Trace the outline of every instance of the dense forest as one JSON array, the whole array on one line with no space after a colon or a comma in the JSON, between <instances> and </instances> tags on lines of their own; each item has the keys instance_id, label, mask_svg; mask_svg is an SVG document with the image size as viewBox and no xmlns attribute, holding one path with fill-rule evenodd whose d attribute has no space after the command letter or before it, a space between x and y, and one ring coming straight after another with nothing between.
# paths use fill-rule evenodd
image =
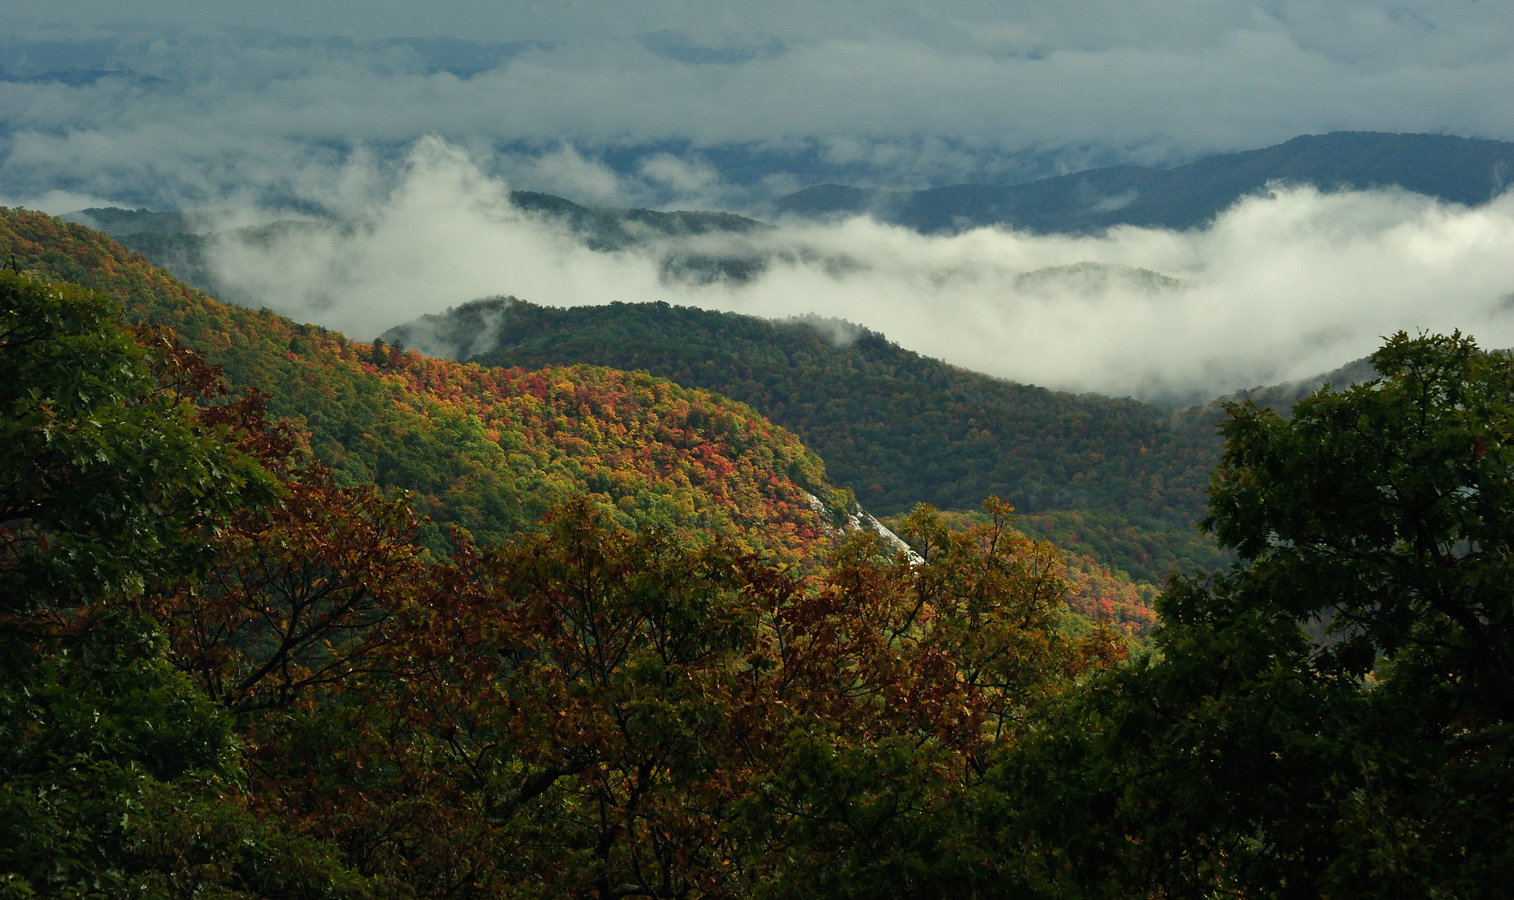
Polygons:
<instances>
[{"instance_id":1,"label":"dense forest","mask_svg":"<svg viewBox=\"0 0 1514 900\"><path fill-rule=\"evenodd\" d=\"M658 304L630 304L558 309L502 298L475 302L392 329L385 339L487 364L526 367L587 363L643 371L740 400L795 434L826 460L830 476L876 514L898 514L924 501L940 509L974 510L985 496L998 495L1018 507L1024 527L1157 585L1172 571L1218 566L1224 555L1192 529L1203 513L1203 489L1220 446L1213 429L1223 414L1213 409L1177 419L1169 410L1135 401L1062 393L982 375L916 354L849 323L816 319L777 323L749 316Z\"/></svg>"},{"instance_id":2,"label":"dense forest","mask_svg":"<svg viewBox=\"0 0 1514 900\"><path fill-rule=\"evenodd\" d=\"M622 521L606 498L582 489L551 505L538 526L485 542L457 529L436 549L403 495L339 475L302 424L272 417L270 394L238 388L168 326L125 319L121 303L82 286L0 273L0 642L0 889L5 896L288 897L1268 897L1499 896L1514 870L1508 824L1514 820L1514 594L1514 360L1460 337L1395 337L1372 358L1379 379L1301 400L1288 420L1253 405L1231 405L1204 526L1241 564L1166 584L1152 651L1135 655L1110 627L1064 628L1068 576L1054 548L1019 535L1002 500L957 523L923 506L898 523L913 556L868 530L834 531L822 559L790 562L748 532L785 523L781 515L696 539L678 523ZM90 257L83 229L44 242L50 221L20 217L9 232L29 257L141 298L175 286L130 257ZM361 344L350 371L404 383L404 354ZM689 502L719 507L721 497L693 492ZM538 397L547 418L562 396Z\"/></svg>"},{"instance_id":3,"label":"dense forest","mask_svg":"<svg viewBox=\"0 0 1514 900\"><path fill-rule=\"evenodd\" d=\"M648 377L590 367L568 367L532 372L463 365L362 342L272 314L219 303L158 270L97 232L31 212L0 215L0 254L13 254L21 271L100 289L121 303L127 321L169 327L223 370L230 386L267 392L270 415L288 420L341 484L371 483L412 492L415 509L439 523L463 525L482 538L496 539L534 523L551 507L577 494L590 494L626 527L654 524L740 537L779 553L800 554L830 524L808 498L815 495L844 517L852 501L826 482L821 461L790 435L729 400ZM444 536L433 524L430 544L440 550Z\"/></svg>"},{"instance_id":4,"label":"dense forest","mask_svg":"<svg viewBox=\"0 0 1514 900\"><path fill-rule=\"evenodd\" d=\"M232 388L266 391L269 411L285 420L342 484L369 484L409 492L409 504L422 516L421 541L435 552L448 550L447 530L456 524L486 542L535 527L548 510L572 497L587 496L623 527L662 526L696 542L718 534L787 562L813 566L858 511L853 496L827 479L822 461L791 436L738 403L643 375L578 365L530 372L458 364L383 345L348 341L342 335L214 300L180 283L94 231L36 214L0 215L0 252L11 252L26 271L98 287L124 304L128 320L168 327L222 370ZM1137 584L1099 556L1073 555L1069 598L1073 629L1102 618L1128 636L1141 637L1154 621L1151 584Z\"/></svg>"}]
</instances>

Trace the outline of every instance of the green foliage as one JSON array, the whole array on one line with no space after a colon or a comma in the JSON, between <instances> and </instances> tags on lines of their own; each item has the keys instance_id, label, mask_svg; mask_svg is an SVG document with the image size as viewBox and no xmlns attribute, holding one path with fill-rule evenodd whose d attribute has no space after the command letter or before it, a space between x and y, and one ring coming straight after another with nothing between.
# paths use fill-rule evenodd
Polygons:
<instances>
[{"instance_id":1,"label":"green foliage","mask_svg":"<svg viewBox=\"0 0 1514 900\"><path fill-rule=\"evenodd\" d=\"M151 581L185 565L184 555L194 551L194 537L236 502L237 492L261 475L221 441L196 431L182 395L159 389L151 371L149 353L119 326L116 307L103 297L74 286L52 287L9 273L0 273L0 440L7 450L0 460L0 586L0 611L30 610L43 601L66 604L71 596L140 591Z\"/></svg>"},{"instance_id":2,"label":"green foliage","mask_svg":"<svg viewBox=\"0 0 1514 900\"><path fill-rule=\"evenodd\" d=\"M277 499L273 476L249 455L245 432L206 422L236 407L205 411L192 405L215 393L209 374L155 332L127 333L108 300L74 286L52 287L15 275L0 275L1 435L7 447L0 482L4 554L0 559L0 889L7 896L162 896L171 885L178 896L219 885L227 889L279 883L317 895L346 876L313 844L303 844L257 822L237 808L237 747L226 715L170 662L166 634L139 609L143 596L171 579L192 579L204 571L214 552L208 541L240 510ZM306 880L283 866L297 855L329 875Z\"/></svg>"},{"instance_id":3,"label":"green foliage","mask_svg":"<svg viewBox=\"0 0 1514 900\"><path fill-rule=\"evenodd\" d=\"M77 623L67 635L26 646L9 639L0 681L0 896L192 896L207 893L224 897L370 895L321 845L290 836L251 815L238 800L239 758L228 718L169 663L163 633L147 621L120 610L106 610Z\"/></svg>"},{"instance_id":4,"label":"green foliage","mask_svg":"<svg viewBox=\"0 0 1514 900\"><path fill-rule=\"evenodd\" d=\"M0 871L26 879L37 891L51 892L73 887L111 892L131 883L130 818L143 793L162 783L224 773L233 746L225 721L163 658L162 636L146 625L118 614L86 623L47 652L30 652L11 637L0 695L0 769L4 774L0 801Z\"/></svg>"},{"instance_id":5,"label":"green foliage","mask_svg":"<svg viewBox=\"0 0 1514 900\"><path fill-rule=\"evenodd\" d=\"M798 863L760 886L757 896L779 898L867 898L927 895L956 880L951 857L941 849L963 793L956 767L961 761L936 742L903 735L884 736L874 742L855 744L819 729L793 733L782 768L775 773L766 801L772 808L768 815L785 826L781 835L772 837Z\"/></svg>"},{"instance_id":6,"label":"green foliage","mask_svg":"<svg viewBox=\"0 0 1514 900\"><path fill-rule=\"evenodd\" d=\"M1216 570L1223 567L1232 559L1212 541L1191 527L1177 526L1165 521L1113 512L1085 510L1053 510L1020 516L1020 527L1033 536L1076 551L1127 573L1135 582L1160 588L1171 574Z\"/></svg>"},{"instance_id":7,"label":"green foliage","mask_svg":"<svg viewBox=\"0 0 1514 900\"><path fill-rule=\"evenodd\" d=\"M1400 334L1372 357L1382 379L1340 394L1320 394L1301 402L1288 423L1268 412L1244 409L1225 430L1230 445L1212 494L1212 531L1252 563L1252 577L1267 584L1272 603L1297 619L1330 619L1330 658L1349 671L1363 674L1384 658L1394 662L1394 679L1455 677L1442 701L1461 711L1465 727L1478 727L1479 717L1514 717L1514 686L1503 675L1514 662L1514 611L1506 589L1514 569L1514 365L1506 355L1484 353L1460 335L1412 340Z\"/></svg>"},{"instance_id":8,"label":"green foliage","mask_svg":"<svg viewBox=\"0 0 1514 900\"><path fill-rule=\"evenodd\" d=\"M1029 512L1067 508L1115 511L1186 525L1201 516L1203 486L1217 441L1170 427L1168 411L1134 401L1071 395L999 380L921 357L847 323L821 321L784 323L656 303L553 309L511 299L476 302L389 332L412 345L465 355L489 364L528 367L585 363L642 371L740 400L801 437L825 459L836 481L852 489L864 507L886 514L906 510L922 501L943 509L973 509L985 496L998 495ZM476 345L481 333L494 335L492 348Z\"/></svg>"},{"instance_id":9,"label":"green foliage","mask_svg":"<svg viewBox=\"0 0 1514 900\"><path fill-rule=\"evenodd\" d=\"M1224 461L1216 476L1209 527L1245 561L1223 576L1170 583L1160 602L1164 625L1152 638L1160 655L1098 681L999 768L977 825L1011 851L999 857L1010 884L1049 896L1122 894L1132 889L1165 896L1228 894L1277 897L1499 896L1514 871L1507 824L1514 819L1510 674L1513 659L1509 555L1514 534L1514 359L1481 351L1462 336L1410 338L1400 333L1372 358L1383 378L1340 392L1322 391L1299 403L1290 421L1251 406L1233 407Z\"/></svg>"}]
</instances>

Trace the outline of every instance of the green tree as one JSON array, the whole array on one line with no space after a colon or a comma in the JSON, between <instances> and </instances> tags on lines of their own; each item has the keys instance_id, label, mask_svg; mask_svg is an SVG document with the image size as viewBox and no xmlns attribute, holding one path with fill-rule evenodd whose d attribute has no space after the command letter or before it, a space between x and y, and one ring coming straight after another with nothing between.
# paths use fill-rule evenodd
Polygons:
<instances>
[{"instance_id":1,"label":"green tree","mask_svg":"<svg viewBox=\"0 0 1514 900\"><path fill-rule=\"evenodd\" d=\"M244 487L271 484L269 475L210 430L198 427L191 403L201 398L182 394L178 383L159 384L153 368L167 375L167 367L120 325L118 308L103 296L72 285L51 285L0 272L0 447L0 612L32 612L39 604L66 605L112 595L137 594L155 580L191 568L205 529L237 503Z\"/></svg>"},{"instance_id":2,"label":"green tree","mask_svg":"<svg viewBox=\"0 0 1514 900\"><path fill-rule=\"evenodd\" d=\"M1206 527L1242 559L1228 574L1173 582L1161 598L1155 657L1100 679L998 768L975 825L989 835L999 890L1062 896L1229 896L1266 897L1500 896L1514 874L1514 733L1510 723L1514 627L1514 362L1507 353L1481 351L1461 334L1412 338L1400 333L1372 357L1380 378L1340 393L1325 389L1298 404L1289 420L1253 406L1231 407L1224 460L1215 477Z\"/></svg>"},{"instance_id":3,"label":"green tree","mask_svg":"<svg viewBox=\"0 0 1514 900\"><path fill-rule=\"evenodd\" d=\"M164 631L140 610L144 593L168 579L194 577L214 552L209 538L239 506L273 499L275 477L248 453L261 438L220 423L238 404L210 413L194 405L219 392L215 373L160 332L124 330L113 303L82 289L0 274L0 556L0 896L189 896L220 887L224 896L333 893L343 877L318 845L289 839L255 819L239 804L237 750L226 716L169 663Z\"/></svg>"}]
</instances>

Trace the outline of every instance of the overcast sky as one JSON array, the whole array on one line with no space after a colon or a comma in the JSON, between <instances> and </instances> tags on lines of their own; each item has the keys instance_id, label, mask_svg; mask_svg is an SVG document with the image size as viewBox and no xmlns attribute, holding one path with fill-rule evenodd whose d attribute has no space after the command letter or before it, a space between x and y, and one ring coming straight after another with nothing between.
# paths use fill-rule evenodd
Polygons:
<instances>
[{"instance_id":1,"label":"overcast sky","mask_svg":"<svg viewBox=\"0 0 1514 900\"><path fill-rule=\"evenodd\" d=\"M1315 0L1251 3L1210 0L1072 0L1068 2L669 2L347 2L139 0L128 5L84 0L10 0L0 62L13 78L67 68L126 70L134 74L82 84L0 83L0 195L35 197L47 189L192 203L235 188L306 192L300 173L338 164L357 148L400 156L417 137L433 133L468 149L482 166L524 187L562 192L581 200L749 206L821 179L910 188L965 181L1006 182L1112 162L1170 164L1331 130L1410 131L1514 139L1514 1L1445 0L1387 5ZM438 38L535 44L500 47L380 43L386 38Z\"/></svg>"}]
</instances>

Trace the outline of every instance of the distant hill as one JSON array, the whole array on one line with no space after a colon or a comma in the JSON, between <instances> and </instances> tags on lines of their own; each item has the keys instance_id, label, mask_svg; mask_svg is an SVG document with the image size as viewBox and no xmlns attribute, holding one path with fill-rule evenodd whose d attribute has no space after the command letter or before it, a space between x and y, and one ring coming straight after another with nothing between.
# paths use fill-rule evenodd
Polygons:
<instances>
[{"instance_id":1,"label":"distant hill","mask_svg":"<svg viewBox=\"0 0 1514 900\"><path fill-rule=\"evenodd\" d=\"M1490 200L1514 180L1514 143L1439 135L1339 132L1298 137L1273 147L1211 157L1168 170L1119 165L1009 186L963 184L906 192L867 189L830 184L814 186L779 199L774 206L779 215L822 218L869 214L881 220L927 232L948 232L989 225L1002 225L1038 232L1091 232L1119 224L1184 229L1203 225L1234 202L1275 182L1313 185L1323 190L1394 187L1470 206Z\"/></svg>"},{"instance_id":2,"label":"distant hill","mask_svg":"<svg viewBox=\"0 0 1514 900\"><path fill-rule=\"evenodd\" d=\"M169 234L197 233L201 231L193 215L177 211L155 211L144 208L128 209L113 207L94 207L61 215L61 219L105 232L115 238L146 232Z\"/></svg>"},{"instance_id":3,"label":"distant hill","mask_svg":"<svg viewBox=\"0 0 1514 900\"><path fill-rule=\"evenodd\" d=\"M638 208L627 209L584 206L553 195L514 190L511 195L512 202L519 208L566 227L590 249L603 252L623 250L665 240L719 233L734 235L752 234L772 230L772 225L731 213L714 211L661 211ZM660 270L663 280L702 283L718 281L746 281L760 273L768 263L766 256L757 253L713 255L689 252L683 249L667 249L661 253Z\"/></svg>"},{"instance_id":4,"label":"distant hill","mask_svg":"<svg viewBox=\"0 0 1514 900\"><path fill-rule=\"evenodd\" d=\"M1286 418L1297 401L1327 385L1339 391L1379 376L1369 359L1364 357L1326 373L1302 380L1240 390L1183 411L1178 420L1197 432L1211 433L1225 415L1223 404L1252 402L1259 407L1272 408Z\"/></svg>"},{"instance_id":5,"label":"distant hill","mask_svg":"<svg viewBox=\"0 0 1514 900\"><path fill-rule=\"evenodd\" d=\"M1130 572L1140 579L1160 582L1170 570L1218 565L1222 557L1191 527L1204 513L1204 492L1219 440L1191 426L1176 427L1172 411L1135 401L1057 392L976 373L907 351L876 333L839 320L813 318L783 322L657 303L555 309L505 297L478 301L389 330L383 339L496 366L534 367L586 363L643 371L740 400L797 435L826 459L830 478L853 491L865 508L883 515L904 511L923 501L942 509L975 509L988 495L999 495L1019 507L1026 528Z\"/></svg>"},{"instance_id":6,"label":"distant hill","mask_svg":"<svg viewBox=\"0 0 1514 900\"><path fill-rule=\"evenodd\" d=\"M710 211L676 211L668 212L639 208L610 208L585 206L553 195L527 191L511 191L511 201L518 208L555 219L567 225L594 250L620 250L656 237L679 237L722 232L739 234L770 230L773 226L728 212Z\"/></svg>"}]
</instances>

